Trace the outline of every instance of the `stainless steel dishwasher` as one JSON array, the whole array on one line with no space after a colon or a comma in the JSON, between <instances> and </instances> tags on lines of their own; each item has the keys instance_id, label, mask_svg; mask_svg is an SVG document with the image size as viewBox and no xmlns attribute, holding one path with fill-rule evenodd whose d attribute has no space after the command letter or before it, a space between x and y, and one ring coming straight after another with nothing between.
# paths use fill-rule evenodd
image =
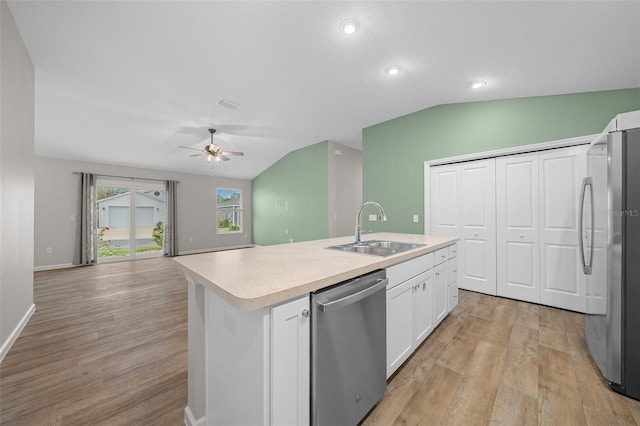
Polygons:
<instances>
[{"instance_id":1,"label":"stainless steel dishwasher","mask_svg":"<svg viewBox=\"0 0 640 426\"><path fill-rule=\"evenodd\" d=\"M311 424L319 426L356 425L380 399L386 389L386 270L380 270L336 285L312 294L311 395Z\"/></svg>"}]
</instances>

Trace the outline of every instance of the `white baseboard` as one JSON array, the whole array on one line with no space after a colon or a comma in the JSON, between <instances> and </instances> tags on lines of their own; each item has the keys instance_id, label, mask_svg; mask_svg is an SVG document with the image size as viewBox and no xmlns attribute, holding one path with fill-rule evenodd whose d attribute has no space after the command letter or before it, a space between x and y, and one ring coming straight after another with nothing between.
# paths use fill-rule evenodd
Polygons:
<instances>
[{"instance_id":1,"label":"white baseboard","mask_svg":"<svg viewBox=\"0 0 640 426\"><path fill-rule=\"evenodd\" d=\"M66 264L48 265L38 266L34 267L34 272L50 270L61 269L75 267L78 265L73 265L72 263L68 263Z\"/></svg>"},{"instance_id":2,"label":"white baseboard","mask_svg":"<svg viewBox=\"0 0 640 426\"><path fill-rule=\"evenodd\" d=\"M5 342L3 342L0 348L0 364L4 358L11 348L14 343L17 339L35 311L35 304L32 304L23 316Z\"/></svg>"},{"instance_id":3,"label":"white baseboard","mask_svg":"<svg viewBox=\"0 0 640 426\"><path fill-rule=\"evenodd\" d=\"M184 422L186 426L204 426L206 422L206 417L204 416L196 420L192 412L191 411L189 406L186 406L184 410Z\"/></svg>"}]
</instances>

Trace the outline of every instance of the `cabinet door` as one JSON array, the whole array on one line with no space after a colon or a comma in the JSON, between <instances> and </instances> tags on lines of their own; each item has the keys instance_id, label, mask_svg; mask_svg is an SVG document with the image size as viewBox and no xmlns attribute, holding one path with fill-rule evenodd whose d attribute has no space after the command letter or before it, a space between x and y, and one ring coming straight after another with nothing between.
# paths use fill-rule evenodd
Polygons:
<instances>
[{"instance_id":1,"label":"cabinet door","mask_svg":"<svg viewBox=\"0 0 640 426\"><path fill-rule=\"evenodd\" d=\"M495 159L464 162L460 167L460 221L461 230L459 248L459 265L461 274L459 284L460 288L481 292L487 294L496 295L496 250L495 185Z\"/></svg>"},{"instance_id":2,"label":"cabinet door","mask_svg":"<svg viewBox=\"0 0 640 426\"><path fill-rule=\"evenodd\" d=\"M432 298L433 282L432 272L430 271L418 276L413 287L413 301L414 323L414 346L417 347L433 330Z\"/></svg>"},{"instance_id":3,"label":"cabinet door","mask_svg":"<svg viewBox=\"0 0 640 426\"><path fill-rule=\"evenodd\" d=\"M387 378L412 354L413 345L412 318L413 292L413 286L416 280L409 280L391 289L387 290L387 320L386 324L387 332Z\"/></svg>"},{"instance_id":4,"label":"cabinet door","mask_svg":"<svg viewBox=\"0 0 640 426\"><path fill-rule=\"evenodd\" d=\"M310 420L310 339L309 296L301 298L272 309L271 316L271 414L270 419L272 425L308 425Z\"/></svg>"},{"instance_id":5,"label":"cabinet door","mask_svg":"<svg viewBox=\"0 0 640 426\"><path fill-rule=\"evenodd\" d=\"M496 163L497 272L497 295L536 303L540 303L539 267L539 218L538 163L538 153L497 158Z\"/></svg>"},{"instance_id":6,"label":"cabinet door","mask_svg":"<svg viewBox=\"0 0 640 426\"><path fill-rule=\"evenodd\" d=\"M433 319L434 327L440 323L448 313L447 289L448 285L447 275L448 267L448 263L446 262L435 267L433 271Z\"/></svg>"},{"instance_id":7,"label":"cabinet door","mask_svg":"<svg viewBox=\"0 0 640 426\"><path fill-rule=\"evenodd\" d=\"M582 271L578 235L579 218L578 217L581 185L582 178L586 176L586 148L581 146L554 150L539 154L540 208L540 265L541 303L547 305L583 312L586 308L585 289L585 277Z\"/></svg>"},{"instance_id":8,"label":"cabinet door","mask_svg":"<svg viewBox=\"0 0 640 426\"><path fill-rule=\"evenodd\" d=\"M431 234L438 235L459 236L459 198L458 165L445 165L432 167L430 173L430 204L429 209L431 216Z\"/></svg>"},{"instance_id":9,"label":"cabinet door","mask_svg":"<svg viewBox=\"0 0 640 426\"><path fill-rule=\"evenodd\" d=\"M457 283L455 283L448 286L448 312L450 312L457 306L458 302L458 287Z\"/></svg>"}]
</instances>

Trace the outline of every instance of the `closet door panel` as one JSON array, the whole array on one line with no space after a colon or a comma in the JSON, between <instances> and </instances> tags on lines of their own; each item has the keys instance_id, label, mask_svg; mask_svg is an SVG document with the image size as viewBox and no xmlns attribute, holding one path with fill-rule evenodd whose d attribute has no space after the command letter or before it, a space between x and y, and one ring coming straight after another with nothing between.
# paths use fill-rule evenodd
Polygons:
<instances>
[{"instance_id":1,"label":"closet door panel","mask_svg":"<svg viewBox=\"0 0 640 426\"><path fill-rule=\"evenodd\" d=\"M460 262L460 276L459 287L492 295L496 295L496 254L495 163L495 159L489 159L462 163L459 170L460 188L460 204L461 248L459 256Z\"/></svg>"},{"instance_id":2,"label":"closet door panel","mask_svg":"<svg viewBox=\"0 0 640 426\"><path fill-rule=\"evenodd\" d=\"M497 274L497 295L538 303L540 299L539 278L539 239L538 212L539 208L538 195L538 154L499 157L496 162Z\"/></svg>"},{"instance_id":3,"label":"closet door panel","mask_svg":"<svg viewBox=\"0 0 640 426\"><path fill-rule=\"evenodd\" d=\"M582 178L587 175L586 147L573 147L548 151L539 154L540 210L540 223L541 297L540 302L544 304L582 312L586 310L586 280L582 272L579 250L579 204Z\"/></svg>"},{"instance_id":4,"label":"closet door panel","mask_svg":"<svg viewBox=\"0 0 640 426\"><path fill-rule=\"evenodd\" d=\"M459 180L458 175L459 167L456 165L444 165L431 168L430 191L431 233L436 235L459 236Z\"/></svg>"}]
</instances>

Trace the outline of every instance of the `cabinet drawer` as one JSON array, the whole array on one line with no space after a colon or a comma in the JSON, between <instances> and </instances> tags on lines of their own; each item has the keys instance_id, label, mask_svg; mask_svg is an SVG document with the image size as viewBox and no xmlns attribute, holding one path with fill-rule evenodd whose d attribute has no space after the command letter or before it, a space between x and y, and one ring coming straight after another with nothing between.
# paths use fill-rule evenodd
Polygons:
<instances>
[{"instance_id":1,"label":"cabinet drawer","mask_svg":"<svg viewBox=\"0 0 640 426\"><path fill-rule=\"evenodd\" d=\"M434 264L434 257L432 252L387 268L387 277L389 282L387 288L390 289L407 280L415 276L432 268Z\"/></svg>"},{"instance_id":2,"label":"cabinet drawer","mask_svg":"<svg viewBox=\"0 0 640 426\"><path fill-rule=\"evenodd\" d=\"M453 283L458 281L458 258L456 257L451 259L448 262L448 285L453 284Z\"/></svg>"},{"instance_id":3,"label":"cabinet drawer","mask_svg":"<svg viewBox=\"0 0 640 426\"><path fill-rule=\"evenodd\" d=\"M456 257L457 257L458 245L457 243L448 247L448 258L450 259Z\"/></svg>"},{"instance_id":4,"label":"cabinet drawer","mask_svg":"<svg viewBox=\"0 0 640 426\"><path fill-rule=\"evenodd\" d=\"M433 253L434 255L434 265L437 265L445 261L449 258L449 249L450 248L447 247L437 250Z\"/></svg>"},{"instance_id":5,"label":"cabinet drawer","mask_svg":"<svg viewBox=\"0 0 640 426\"><path fill-rule=\"evenodd\" d=\"M448 299L447 306L448 312L452 312L451 311L458 303L458 285L459 284L455 283L453 284L448 286Z\"/></svg>"}]
</instances>

